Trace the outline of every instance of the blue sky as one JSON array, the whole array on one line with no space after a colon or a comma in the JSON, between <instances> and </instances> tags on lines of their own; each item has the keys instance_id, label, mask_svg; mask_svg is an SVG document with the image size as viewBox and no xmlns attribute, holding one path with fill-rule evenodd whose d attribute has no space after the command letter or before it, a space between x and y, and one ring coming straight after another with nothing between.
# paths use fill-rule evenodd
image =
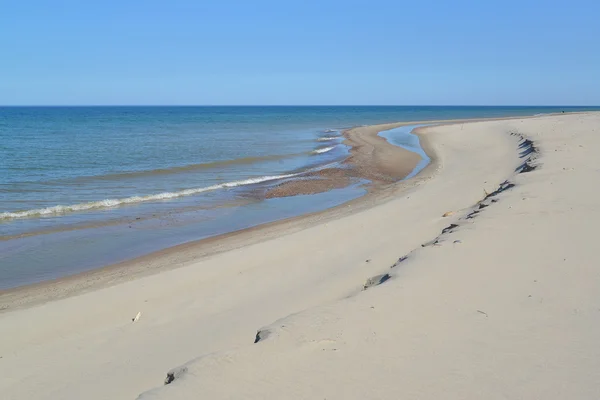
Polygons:
<instances>
[{"instance_id":1,"label":"blue sky","mask_svg":"<svg viewBox=\"0 0 600 400\"><path fill-rule=\"evenodd\" d=\"M354 1L350 0L289 1L251 0L94 1L5 0L0 7L0 105L166 104L288 104L531 105L600 105L600 0L541 1L489 0Z\"/></svg>"}]
</instances>

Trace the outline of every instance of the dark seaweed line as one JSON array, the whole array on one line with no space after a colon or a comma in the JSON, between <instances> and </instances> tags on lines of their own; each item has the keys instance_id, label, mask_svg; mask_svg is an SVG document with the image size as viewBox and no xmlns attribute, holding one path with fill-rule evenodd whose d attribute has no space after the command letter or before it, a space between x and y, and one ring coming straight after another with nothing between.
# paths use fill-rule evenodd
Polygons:
<instances>
[{"instance_id":1,"label":"dark seaweed line","mask_svg":"<svg viewBox=\"0 0 600 400\"><path fill-rule=\"evenodd\" d=\"M522 134L512 131L509 135L519 137L518 151L519 149L519 157L524 161L514 170L517 174L530 172L539 167L534 161L539 157L539 150L532 140L525 138ZM505 191L515 187L514 183L508 180L506 180L499 185L497 189L490 193L486 193L485 197L474 205L468 213L462 220L467 220L472 219L479 215L483 210L492 204L498 202L497 196ZM454 222L442 230L441 234L429 242L423 244L420 246L425 247L438 244L443 236L451 233L460 226Z\"/></svg>"},{"instance_id":2,"label":"dark seaweed line","mask_svg":"<svg viewBox=\"0 0 600 400\"><path fill-rule=\"evenodd\" d=\"M516 168L515 172L520 173L524 173L529 172L535 170L538 166L533 163L537 158L539 154L539 150L531 140L526 138L521 134L516 132L512 132L511 135L519 138L520 140L518 147L521 151L519 154L520 158L524 159L524 162L520 166Z\"/></svg>"}]
</instances>

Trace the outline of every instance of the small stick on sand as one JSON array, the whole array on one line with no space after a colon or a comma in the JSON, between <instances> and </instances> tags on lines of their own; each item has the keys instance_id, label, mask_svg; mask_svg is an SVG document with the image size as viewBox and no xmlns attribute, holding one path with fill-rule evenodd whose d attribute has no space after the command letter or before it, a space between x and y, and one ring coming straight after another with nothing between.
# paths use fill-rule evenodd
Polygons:
<instances>
[{"instance_id":1,"label":"small stick on sand","mask_svg":"<svg viewBox=\"0 0 600 400\"><path fill-rule=\"evenodd\" d=\"M132 322L134 323L138 321L141 316L142 313L140 312L142 311L138 312L136 316L133 319L132 317Z\"/></svg>"}]
</instances>

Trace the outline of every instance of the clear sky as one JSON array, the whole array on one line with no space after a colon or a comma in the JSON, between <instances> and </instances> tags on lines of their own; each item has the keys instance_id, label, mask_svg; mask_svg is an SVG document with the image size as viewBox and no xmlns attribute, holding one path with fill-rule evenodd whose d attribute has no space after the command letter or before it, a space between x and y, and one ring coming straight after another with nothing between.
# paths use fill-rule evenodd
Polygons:
<instances>
[{"instance_id":1,"label":"clear sky","mask_svg":"<svg viewBox=\"0 0 600 400\"><path fill-rule=\"evenodd\" d=\"M285 104L518 105L600 105L600 0L413 0L409 1L295 0L104 0L100 1L0 0L0 105L169 104L215 105L220 104Z\"/></svg>"}]
</instances>

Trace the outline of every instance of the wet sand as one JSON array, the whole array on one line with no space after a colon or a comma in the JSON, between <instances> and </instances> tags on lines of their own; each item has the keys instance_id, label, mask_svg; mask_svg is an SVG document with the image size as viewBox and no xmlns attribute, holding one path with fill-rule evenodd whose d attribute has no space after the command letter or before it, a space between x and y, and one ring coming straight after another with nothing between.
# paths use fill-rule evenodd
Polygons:
<instances>
[{"instance_id":1,"label":"wet sand","mask_svg":"<svg viewBox=\"0 0 600 400\"><path fill-rule=\"evenodd\" d=\"M379 136L379 132L398 127L397 123L348 129L343 132L344 143L350 147L350 156L341 162L341 167L323 169L303 175L301 179L290 180L282 183L267 191L266 198L283 197L305 194L313 194L347 186L359 180L369 180L368 189L372 191L381 186L399 181L409 175L414 169L421 158L418 154L397 146L389 144L386 139Z\"/></svg>"},{"instance_id":2,"label":"wet sand","mask_svg":"<svg viewBox=\"0 0 600 400\"><path fill-rule=\"evenodd\" d=\"M353 183L352 177L347 175L345 170L341 169L327 169L316 173L311 173L306 177L302 179L298 179L281 183L270 189L265 194L265 199L295 196L298 195L307 195L320 193L335 189L346 187Z\"/></svg>"}]
</instances>

